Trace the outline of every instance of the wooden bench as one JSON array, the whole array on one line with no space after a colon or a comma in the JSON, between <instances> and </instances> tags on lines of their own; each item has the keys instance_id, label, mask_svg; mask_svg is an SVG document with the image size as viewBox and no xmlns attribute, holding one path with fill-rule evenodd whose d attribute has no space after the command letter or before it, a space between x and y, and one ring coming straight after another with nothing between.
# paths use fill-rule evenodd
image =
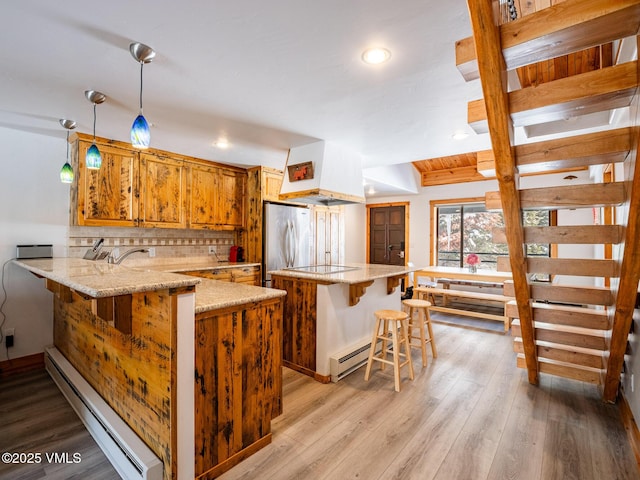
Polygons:
<instances>
[{"instance_id":1,"label":"wooden bench","mask_svg":"<svg viewBox=\"0 0 640 480\"><path fill-rule=\"evenodd\" d=\"M494 294L479 292L472 292L460 290L430 287L416 287L413 292L420 298L425 298L436 295L440 296L444 299L451 297L495 302L503 304L503 315L499 315L445 306L432 305L428 310L437 312L452 313L460 315L493 320L504 322L504 332L508 331L510 327L510 319L507 315L506 308L507 304L515 298L498 294Z\"/></svg>"}]
</instances>

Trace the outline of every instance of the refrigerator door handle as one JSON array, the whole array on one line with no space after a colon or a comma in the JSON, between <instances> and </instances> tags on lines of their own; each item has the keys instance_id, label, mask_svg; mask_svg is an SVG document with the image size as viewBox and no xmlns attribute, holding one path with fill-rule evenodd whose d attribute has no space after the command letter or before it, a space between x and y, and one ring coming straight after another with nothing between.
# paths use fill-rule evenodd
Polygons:
<instances>
[{"instance_id":1,"label":"refrigerator door handle","mask_svg":"<svg viewBox=\"0 0 640 480\"><path fill-rule=\"evenodd\" d=\"M291 253L291 265L292 267L296 266L295 264L298 245L298 241L296 228L294 222L291 222L291 240L292 244Z\"/></svg>"}]
</instances>

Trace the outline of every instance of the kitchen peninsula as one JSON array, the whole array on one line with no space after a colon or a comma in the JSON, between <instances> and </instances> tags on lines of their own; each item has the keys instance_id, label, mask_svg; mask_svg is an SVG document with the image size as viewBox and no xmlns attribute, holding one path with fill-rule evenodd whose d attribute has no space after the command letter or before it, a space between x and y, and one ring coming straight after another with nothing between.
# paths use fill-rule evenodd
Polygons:
<instances>
[{"instance_id":1,"label":"kitchen peninsula","mask_svg":"<svg viewBox=\"0 0 640 480\"><path fill-rule=\"evenodd\" d=\"M168 266L128 267L74 258L15 260L16 264L45 279L46 287L54 293L54 355L61 354L92 388L161 461L164 480L207 479L216 477L271 441L270 421L282 412L281 341L282 291L167 272ZM207 270L201 264L195 270Z\"/></svg>"},{"instance_id":2,"label":"kitchen peninsula","mask_svg":"<svg viewBox=\"0 0 640 480\"><path fill-rule=\"evenodd\" d=\"M418 268L373 264L351 264L347 265L322 265L271 271L272 287L287 291L284 305L283 322L283 359L284 365L326 383L330 381L332 376L330 361L331 356L369 342L374 323L374 311L381 309L401 309L400 281L408 274Z\"/></svg>"}]
</instances>

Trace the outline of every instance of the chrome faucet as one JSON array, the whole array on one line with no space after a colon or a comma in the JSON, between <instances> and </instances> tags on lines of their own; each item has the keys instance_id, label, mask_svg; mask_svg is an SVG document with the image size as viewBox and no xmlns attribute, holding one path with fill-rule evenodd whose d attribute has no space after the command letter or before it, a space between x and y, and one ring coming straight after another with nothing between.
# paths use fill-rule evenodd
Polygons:
<instances>
[{"instance_id":1,"label":"chrome faucet","mask_svg":"<svg viewBox=\"0 0 640 480\"><path fill-rule=\"evenodd\" d=\"M107 258L107 262L110 264L120 264L125 258L134 253L139 252L147 252L150 250L145 247L137 247L126 251L118 257L115 257L112 250Z\"/></svg>"}]
</instances>

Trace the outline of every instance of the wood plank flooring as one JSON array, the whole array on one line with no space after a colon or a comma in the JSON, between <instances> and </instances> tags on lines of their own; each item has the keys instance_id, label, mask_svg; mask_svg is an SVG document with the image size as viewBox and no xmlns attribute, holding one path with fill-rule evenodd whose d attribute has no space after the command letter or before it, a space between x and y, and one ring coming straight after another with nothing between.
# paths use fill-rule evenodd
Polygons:
<instances>
[{"instance_id":1,"label":"wood plank flooring","mask_svg":"<svg viewBox=\"0 0 640 480\"><path fill-rule=\"evenodd\" d=\"M284 414L273 421L273 443L221 476L219 480L256 479L262 480L427 479L445 480L468 479L568 480L640 479L639 472L620 417L618 407L602 403L596 386L544 375L538 387L528 385L526 371L516 368L511 336L441 324L433 324L439 357L422 369L419 350L413 352L416 377L412 383L404 371L401 393L394 392L391 368L381 372L376 364L370 382L364 382L364 367L337 384L324 385L284 368ZM79 464L44 464L18 467L0 463L0 479L115 479L119 478L45 372L38 372L12 377L0 382L0 452L80 452L82 460Z\"/></svg>"},{"instance_id":2,"label":"wood plank flooring","mask_svg":"<svg viewBox=\"0 0 640 480\"><path fill-rule=\"evenodd\" d=\"M59 480L84 479L99 480L114 480L120 478L74 411L46 371L42 370L21 374L0 380L0 453L39 453L41 458L39 463L34 455L30 459L33 463L6 463L0 460L0 480L34 480L38 479ZM46 454L60 454L55 462L47 461Z\"/></svg>"},{"instance_id":3,"label":"wood plank flooring","mask_svg":"<svg viewBox=\"0 0 640 480\"><path fill-rule=\"evenodd\" d=\"M603 404L596 386L541 374L540 386L528 385L526 370L516 369L511 336L439 324L433 324L439 357L422 369L417 349L413 354L416 377L412 383L404 373L401 393L394 392L391 368L382 373L376 365L370 382L364 382L364 367L337 384L322 385L293 371L285 370L284 414L273 422L274 442L222 476L220 480L258 479L262 480L429 479L443 480L468 479L568 480L639 479L640 475L616 406Z\"/></svg>"}]
</instances>

